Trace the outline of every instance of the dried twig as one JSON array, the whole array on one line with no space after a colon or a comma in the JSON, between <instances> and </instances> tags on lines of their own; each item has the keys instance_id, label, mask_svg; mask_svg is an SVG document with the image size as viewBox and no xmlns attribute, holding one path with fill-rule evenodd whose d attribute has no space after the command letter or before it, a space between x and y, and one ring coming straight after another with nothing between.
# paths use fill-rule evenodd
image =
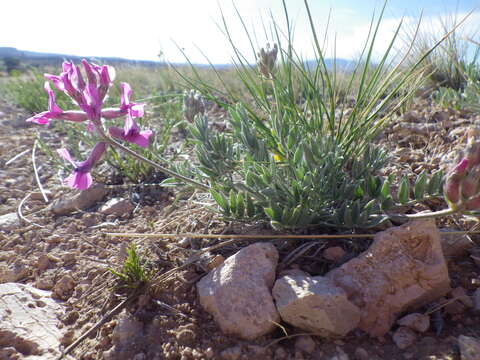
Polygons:
<instances>
[{"instance_id":1,"label":"dried twig","mask_svg":"<svg viewBox=\"0 0 480 360\"><path fill-rule=\"evenodd\" d=\"M20 220L30 224L41 228L45 228L46 227L29 220L23 215L22 208L27 199L31 196L32 193L30 192L22 199L17 208L17 215Z\"/></svg>"},{"instance_id":2,"label":"dried twig","mask_svg":"<svg viewBox=\"0 0 480 360\"><path fill-rule=\"evenodd\" d=\"M48 203L49 201L45 191L41 183L36 164L36 155L37 139L34 143L32 151L32 163L34 171L36 181L40 191L44 199L45 203Z\"/></svg>"},{"instance_id":3,"label":"dried twig","mask_svg":"<svg viewBox=\"0 0 480 360\"><path fill-rule=\"evenodd\" d=\"M12 163L19 158L26 154L31 150L29 149L26 150L16 155L10 159L5 163L5 166L7 166Z\"/></svg>"}]
</instances>

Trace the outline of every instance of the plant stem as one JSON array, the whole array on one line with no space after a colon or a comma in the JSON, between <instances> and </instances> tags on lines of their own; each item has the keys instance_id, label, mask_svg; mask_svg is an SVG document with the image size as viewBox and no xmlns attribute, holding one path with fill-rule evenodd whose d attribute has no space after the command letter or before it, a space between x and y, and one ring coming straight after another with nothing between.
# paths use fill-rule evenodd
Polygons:
<instances>
[{"instance_id":1,"label":"plant stem","mask_svg":"<svg viewBox=\"0 0 480 360\"><path fill-rule=\"evenodd\" d=\"M394 219L405 220L415 220L422 219L435 218L449 215L453 214L458 211L450 208L445 209L434 212L429 212L414 214L401 214L390 215L390 218Z\"/></svg>"},{"instance_id":2,"label":"plant stem","mask_svg":"<svg viewBox=\"0 0 480 360\"><path fill-rule=\"evenodd\" d=\"M137 159L144 162L157 169L177 179L194 186L195 187L205 191L210 191L210 187L206 185L184 176L166 168L153 161L150 160L141 155L125 146L108 136L101 131L100 134L104 141L111 145L119 148L123 151L127 153Z\"/></svg>"}]
</instances>

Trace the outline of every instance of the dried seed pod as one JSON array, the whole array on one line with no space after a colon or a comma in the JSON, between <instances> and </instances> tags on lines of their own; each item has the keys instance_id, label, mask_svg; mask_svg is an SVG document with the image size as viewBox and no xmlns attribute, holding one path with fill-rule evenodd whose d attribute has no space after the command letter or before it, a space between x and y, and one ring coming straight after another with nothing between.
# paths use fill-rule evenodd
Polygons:
<instances>
[{"instance_id":1,"label":"dried seed pod","mask_svg":"<svg viewBox=\"0 0 480 360\"><path fill-rule=\"evenodd\" d=\"M200 114L204 114L206 110L205 101L202 95L195 90L184 91L183 102L183 106L182 110L185 119L190 122L193 122L195 115Z\"/></svg>"},{"instance_id":2,"label":"dried seed pod","mask_svg":"<svg viewBox=\"0 0 480 360\"><path fill-rule=\"evenodd\" d=\"M467 176L462 180L461 185L461 190L462 196L464 199L468 199L478 193L479 184L480 180L480 167L477 167L472 170L474 171L469 172Z\"/></svg>"},{"instance_id":3,"label":"dried seed pod","mask_svg":"<svg viewBox=\"0 0 480 360\"><path fill-rule=\"evenodd\" d=\"M468 160L464 158L451 170L447 176L444 187L444 194L447 201L452 204L457 204L460 200L460 183L464 178L467 170L468 164Z\"/></svg>"}]
</instances>

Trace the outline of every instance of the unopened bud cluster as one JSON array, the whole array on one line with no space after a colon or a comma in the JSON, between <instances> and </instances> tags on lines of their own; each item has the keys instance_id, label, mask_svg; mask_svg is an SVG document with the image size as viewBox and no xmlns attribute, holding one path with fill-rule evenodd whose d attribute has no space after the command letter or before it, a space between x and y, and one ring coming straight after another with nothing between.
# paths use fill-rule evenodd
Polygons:
<instances>
[{"instance_id":1,"label":"unopened bud cluster","mask_svg":"<svg viewBox=\"0 0 480 360\"><path fill-rule=\"evenodd\" d=\"M193 122L194 118L197 114L204 114L206 109L205 100L202 95L195 90L184 91L183 100L183 114L185 119L190 122Z\"/></svg>"},{"instance_id":2,"label":"unopened bud cluster","mask_svg":"<svg viewBox=\"0 0 480 360\"><path fill-rule=\"evenodd\" d=\"M465 211L480 210L480 142L472 142L469 143L464 156L461 159L451 170L447 175L444 187L445 197L451 208L455 210Z\"/></svg>"},{"instance_id":3,"label":"unopened bud cluster","mask_svg":"<svg viewBox=\"0 0 480 360\"><path fill-rule=\"evenodd\" d=\"M270 44L267 44L266 48L261 48L260 52L256 55L258 56L257 64L259 72L266 78L272 78L275 66L276 58L277 58L278 48L276 44L274 44L273 48L270 48Z\"/></svg>"}]
</instances>

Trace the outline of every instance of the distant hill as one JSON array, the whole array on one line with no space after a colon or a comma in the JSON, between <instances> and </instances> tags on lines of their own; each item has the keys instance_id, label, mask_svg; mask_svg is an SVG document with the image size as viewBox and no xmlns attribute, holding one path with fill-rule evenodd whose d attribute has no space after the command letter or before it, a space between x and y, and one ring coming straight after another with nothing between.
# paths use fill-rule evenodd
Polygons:
<instances>
[{"instance_id":1,"label":"distant hill","mask_svg":"<svg viewBox=\"0 0 480 360\"><path fill-rule=\"evenodd\" d=\"M11 57L18 58L24 64L32 66L59 65L65 60L79 61L84 58L89 59L94 59L98 62L112 65L131 64L146 66L160 66L165 64L159 61L139 60L135 60L116 57L106 57L84 56L50 53L36 52L23 50L19 50L13 47L0 47L0 61L2 58ZM341 58L336 59L326 58L325 62L328 69L332 68L335 61L337 69L344 70L353 69L355 62ZM314 69L316 62L315 60L308 60L304 62L310 69ZM227 68L231 66L227 64L215 64L216 67L221 68ZM197 66L208 67L211 65L195 64Z\"/></svg>"},{"instance_id":2,"label":"distant hill","mask_svg":"<svg viewBox=\"0 0 480 360\"><path fill-rule=\"evenodd\" d=\"M158 61L138 60L134 60L116 57L104 57L84 56L80 56L63 54L47 53L19 50L13 47L0 47L0 58L11 57L20 59L22 63L34 66L49 65L56 65L60 64L65 60L79 61L84 58L89 59L94 59L101 63L106 63L114 65L125 64L135 64L145 66L158 66L163 64Z\"/></svg>"}]
</instances>

